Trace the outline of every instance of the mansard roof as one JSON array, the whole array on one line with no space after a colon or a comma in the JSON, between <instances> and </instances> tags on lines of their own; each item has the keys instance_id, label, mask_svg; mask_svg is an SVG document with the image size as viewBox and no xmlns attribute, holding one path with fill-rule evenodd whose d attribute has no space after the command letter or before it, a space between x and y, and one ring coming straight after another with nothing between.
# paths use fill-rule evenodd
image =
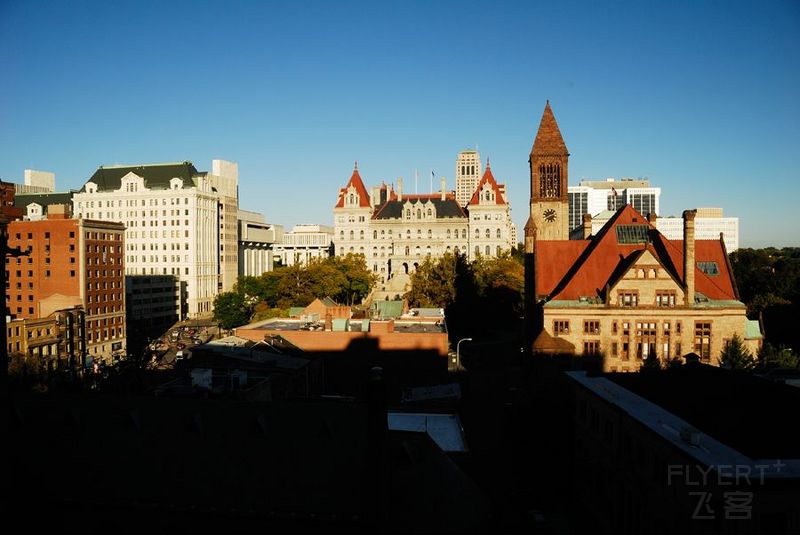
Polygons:
<instances>
[{"instance_id":1,"label":"mansard roof","mask_svg":"<svg viewBox=\"0 0 800 535\"><path fill-rule=\"evenodd\" d=\"M73 189L67 192L28 193L15 194L14 207L26 208L29 204L34 203L41 205L44 209L44 213L47 213L47 205L59 204L72 205L72 197L75 192Z\"/></svg>"},{"instance_id":2,"label":"mansard roof","mask_svg":"<svg viewBox=\"0 0 800 535\"><path fill-rule=\"evenodd\" d=\"M338 208L344 207L344 198L347 190L352 186L355 188L359 197L359 207L370 207L369 195L368 195L367 190L361 178L356 165L350 179L344 188L340 189L339 198L335 207Z\"/></svg>"},{"instance_id":3,"label":"mansard roof","mask_svg":"<svg viewBox=\"0 0 800 535\"><path fill-rule=\"evenodd\" d=\"M495 191L495 200L496 204L501 205L507 204L506 203L505 199L491 171L490 166L487 161L487 166L483 176L479 182L468 204L469 205L477 205L480 201L480 193L486 183Z\"/></svg>"},{"instance_id":4,"label":"mansard roof","mask_svg":"<svg viewBox=\"0 0 800 535\"><path fill-rule=\"evenodd\" d=\"M585 240L537 241L535 258L537 295L547 295L549 300L573 301L585 297L605 298L605 286L612 286L628 269L645 248L659 261L675 280L685 283L683 263L683 241L667 239L629 204L619 209L597 235ZM716 262L718 275L709 276L695 265L695 290L711 300L738 300L732 273L728 263L724 245L721 240L695 240L695 254L696 264L702 262ZM624 225L646 226L647 238L646 243L619 243L616 228Z\"/></svg>"},{"instance_id":5,"label":"mansard roof","mask_svg":"<svg viewBox=\"0 0 800 535\"><path fill-rule=\"evenodd\" d=\"M452 193L447 193L445 200L441 200L441 193L434 194L403 195L402 200L392 199L383 204L376 212L373 216L373 219L383 220L386 219L400 219L403 215L403 206L407 201L413 205L429 202L433 204L436 210L437 219L444 218L466 218L467 216L463 209L461 208Z\"/></svg>"},{"instance_id":6,"label":"mansard roof","mask_svg":"<svg viewBox=\"0 0 800 535\"><path fill-rule=\"evenodd\" d=\"M136 165L100 166L88 181L97 184L97 191L113 191L121 188L121 179L126 175L131 172L143 178L146 187L152 189L169 189L169 181L173 178L183 178L183 188L196 187L195 177L202 175L190 161L176 163L169 163ZM85 184L80 191L85 192Z\"/></svg>"},{"instance_id":7,"label":"mansard roof","mask_svg":"<svg viewBox=\"0 0 800 535\"><path fill-rule=\"evenodd\" d=\"M553 113L548 100L543 114L531 152L531 156L552 155L569 155L568 151Z\"/></svg>"}]
</instances>

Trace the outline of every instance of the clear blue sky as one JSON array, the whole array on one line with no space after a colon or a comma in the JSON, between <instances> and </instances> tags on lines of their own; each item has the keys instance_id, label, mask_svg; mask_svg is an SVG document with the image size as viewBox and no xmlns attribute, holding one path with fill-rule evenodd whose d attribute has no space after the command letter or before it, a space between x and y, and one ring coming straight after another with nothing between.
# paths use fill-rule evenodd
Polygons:
<instances>
[{"instance_id":1,"label":"clear blue sky","mask_svg":"<svg viewBox=\"0 0 800 535\"><path fill-rule=\"evenodd\" d=\"M685 207L722 206L727 214L740 217L741 246L800 246L800 230L794 218L800 199L800 2L789 1L475 2L147 2L143 1L53 2L0 0L0 179L21 183L25 167L56 172L58 188L79 188L99 165L192 160L200 170L209 170L212 158L232 159L240 165L240 207L265 213L268 221L289 226L300 222L332 224L332 208L356 161L368 186L402 176L409 191L415 168L420 170L420 192L428 189L431 168L453 188L456 152L478 146L484 160L489 156L495 176L508 185L515 223L522 232L529 195L527 159L546 99L550 100L571 154L570 185L582 178L647 177L662 190L662 215L678 215Z\"/></svg>"}]
</instances>

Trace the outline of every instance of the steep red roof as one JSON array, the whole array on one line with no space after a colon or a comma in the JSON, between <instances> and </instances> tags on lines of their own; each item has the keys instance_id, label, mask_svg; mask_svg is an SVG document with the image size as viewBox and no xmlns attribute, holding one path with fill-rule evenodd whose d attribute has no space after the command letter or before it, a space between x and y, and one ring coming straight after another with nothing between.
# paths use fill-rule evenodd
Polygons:
<instances>
[{"instance_id":1,"label":"steep red roof","mask_svg":"<svg viewBox=\"0 0 800 535\"><path fill-rule=\"evenodd\" d=\"M531 152L532 155L568 155L568 151L553 113L548 99Z\"/></svg>"},{"instance_id":2,"label":"steep red roof","mask_svg":"<svg viewBox=\"0 0 800 535\"><path fill-rule=\"evenodd\" d=\"M558 300L576 300L580 297L603 297L604 287L612 284L622 275L645 248L679 281L684 281L683 264L683 244L682 240L670 241L661 234L640 214L631 205L626 205L615 214L597 235L588 240L552 241L537 241L536 246L536 280L537 294ZM695 290L714 300L737 300L732 275L729 270L722 241L713 240L695 240L695 262L716 262L720 274L712 277L695 267ZM649 227L651 239L648 244L618 244L616 234L617 225L645 224Z\"/></svg>"},{"instance_id":3,"label":"steep red roof","mask_svg":"<svg viewBox=\"0 0 800 535\"><path fill-rule=\"evenodd\" d=\"M359 207L369 207L370 205L369 196L356 166L350 179L345 187L340 189L338 202L335 207L338 208L344 207L344 199L347 191L351 186L355 187L359 197Z\"/></svg>"},{"instance_id":4,"label":"steep red roof","mask_svg":"<svg viewBox=\"0 0 800 535\"><path fill-rule=\"evenodd\" d=\"M494 191L496 204L501 205L506 204L506 202L500 188L492 174L490 166L487 160L487 166L483 176L478 184L468 205L479 204L480 198L480 192L485 184L489 184Z\"/></svg>"}]
</instances>

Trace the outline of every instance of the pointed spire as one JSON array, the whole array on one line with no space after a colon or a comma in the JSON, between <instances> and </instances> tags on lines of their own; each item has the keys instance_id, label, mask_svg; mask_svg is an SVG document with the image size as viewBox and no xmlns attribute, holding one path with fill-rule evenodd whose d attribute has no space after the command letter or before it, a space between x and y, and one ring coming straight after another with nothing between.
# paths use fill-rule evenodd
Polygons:
<instances>
[{"instance_id":1,"label":"pointed spire","mask_svg":"<svg viewBox=\"0 0 800 535\"><path fill-rule=\"evenodd\" d=\"M486 167L488 171L490 168L490 160L488 156L487 157L487 160Z\"/></svg>"},{"instance_id":2,"label":"pointed spire","mask_svg":"<svg viewBox=\"0 0 800 535\"><path fill-rule=\"evenodd\" d=\"M354 163L354 170L356 171L358 170L358 166L357 159Z\"/></svg>"},{"instance_id":3,"label":"pointed spire","mask_svg":"<svg viewBox=\"0 0 800 535\"><path fill-rule=\"evenodd\" d=\"M545 107L531 152L531 155L569 155L568 151L553 113L548 99Z\"/></svg>"}]
</instances>

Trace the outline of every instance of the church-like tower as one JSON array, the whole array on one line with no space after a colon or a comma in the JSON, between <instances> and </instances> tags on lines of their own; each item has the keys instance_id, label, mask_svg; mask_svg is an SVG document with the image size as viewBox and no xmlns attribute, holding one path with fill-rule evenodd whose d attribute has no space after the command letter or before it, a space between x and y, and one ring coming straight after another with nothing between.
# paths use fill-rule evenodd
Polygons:
<instances>
[{"instance_id":1,"label":"church-like tower","mask_svg":"<svg viewBox=\"0 0 800 535\"><path fill-rule=\"evenodd\" d=\"M547 102L529 158L531 182L530 217L535 227L537 240L569 240L568 173L568 151L548 101Z\"/></svg>"}]
</instances>

